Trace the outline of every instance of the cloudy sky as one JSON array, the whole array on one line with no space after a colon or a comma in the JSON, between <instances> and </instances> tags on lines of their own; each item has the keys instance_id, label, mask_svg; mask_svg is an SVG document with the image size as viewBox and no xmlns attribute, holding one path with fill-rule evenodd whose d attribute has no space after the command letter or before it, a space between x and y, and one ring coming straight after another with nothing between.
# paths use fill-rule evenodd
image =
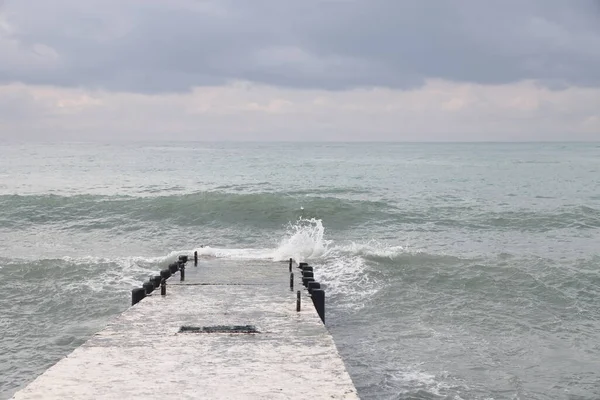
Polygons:
<instances>
[{"instance_id":1,"label":"cloudy sky","mask_svg":"<svg viewBox=\"0 0 600 400\"><path fill-rule=\"evenodd\" d=\"M0 140L356 140L424 141L537 140L600 140L600 0L51 0L0 0Z\"/></svg>"}]
</instances>

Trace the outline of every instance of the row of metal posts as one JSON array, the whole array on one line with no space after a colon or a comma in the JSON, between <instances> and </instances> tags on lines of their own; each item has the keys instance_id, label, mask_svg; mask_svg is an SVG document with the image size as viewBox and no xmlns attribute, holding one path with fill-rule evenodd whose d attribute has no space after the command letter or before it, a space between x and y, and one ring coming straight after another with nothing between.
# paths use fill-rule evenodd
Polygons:
<instances>
[{"instance_id":1,"label":"row of metal posts","mask_svg":"<svg viewBox=\"0 0 600 400\"><path fill-rule=\"evenodd\" d=\"M185 281L185 265L188 260L188 255L181 255L177 262L170 264L168 268L160 271L160 275L150 277L148 281L144 282L141 288L136 288L132 290L132 306L136 304L159 287L161 288L161 295L166 296L166 280L179 271L181 281ZM323 323L325 323L325 293L320 283L315 281L313 267L304 262L300 262L297 267L301 270L302 278L302 284L307 290L312 300L314 306ZM291 257L289 260L290 284L290 290L294 291L294 273L292 272L293 260ZM297 290L297 297L296 308L298 312L301 310L301 291ZM198 254L196 250L194 253L194 265L198 266Z\"/></svg>"},{"instance_id":2,"label":"row of metal posts","mask_svg":"<svg viewBox=\"0 0 600 400\"><path fill-rule=\"evenodd\" d=\"M180 280L185 281L185 266L188 260L188 255L181 255L177 262L171 263L167 269L160 270L160 275L151 276L148 281L144 282L141 288L134 288L132 291L132 306L136 304L156 289L161 288L161 295L166 296L166 280L179 271L180 273ZM194 261L196 267L197 265L197 252L194 253Z\"/></svg>"},{"instance_id":3,"label":"row of metal posts","mask_svg":"<svg viewBox=\"0 0 600 400\"><path fill-rule=\"evenodd\" d=\"M304 262L300 262L297 267L301 270L302 278L302 283L307 289L316 310L323 323L325 323L325 291L321 288L321 284L315 280L313 267ZM291 257L289 260L290 284L290 290L294 291L294 273L292 272L293 260ZM297 291L297 311L301 311L301 291Z\"/></svg>"}]
</instances>

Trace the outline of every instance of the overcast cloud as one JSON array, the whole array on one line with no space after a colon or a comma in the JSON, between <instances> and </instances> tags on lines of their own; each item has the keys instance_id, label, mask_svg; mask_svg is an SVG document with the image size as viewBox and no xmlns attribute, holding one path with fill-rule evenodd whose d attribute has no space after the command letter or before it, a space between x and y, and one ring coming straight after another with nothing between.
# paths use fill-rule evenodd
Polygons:
<instances>
[{"instance_id":1,"label":"overcast cloud","mask_svg":"<svg viewBox=\"0 0 600 400\"><path fill-rule=\"evenodd\" d=\"M0 138L88 139L104 135L126 138L234 139L291 140L314 138L337 140L531 140L600 139L600 0L457 0L453 1L397 0L5 0L0 11ZM423 104L417 113L413 105Z\"/></svg>"}]
</instances>

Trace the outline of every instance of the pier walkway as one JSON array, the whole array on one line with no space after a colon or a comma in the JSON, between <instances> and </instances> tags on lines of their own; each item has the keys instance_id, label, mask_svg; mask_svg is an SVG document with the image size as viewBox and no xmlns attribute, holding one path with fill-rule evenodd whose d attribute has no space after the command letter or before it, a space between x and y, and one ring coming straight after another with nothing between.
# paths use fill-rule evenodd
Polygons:
<instances>
[{"instance_id":1,"label":"pier walkway","mask_svg":"<svg viewBox=\"0 0 600 400\"><path fill-rule=\"evenodd\" d=\"M209 259L201 260L197 268L189 261L185 269L185 281L180 282L180 271L167 280L165 297L159 288L116 318L105 328L13 396L14 400L35 399L319 399L358 399L355 388L336 349L334 342L318 315L302 283L298 269L294 268L297 285L290 291L290 278L287 263ZM302 304L300 313L296 308L296 290L302 290Z\"/></svg>"}]
</instances>

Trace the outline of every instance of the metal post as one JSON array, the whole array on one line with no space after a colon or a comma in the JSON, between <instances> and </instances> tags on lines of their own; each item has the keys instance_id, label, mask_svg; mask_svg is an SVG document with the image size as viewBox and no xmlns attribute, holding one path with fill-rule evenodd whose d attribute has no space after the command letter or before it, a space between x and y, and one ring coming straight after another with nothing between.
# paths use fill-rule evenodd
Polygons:
<instances>
[{"instance_id":1,"label":"metal post","mask_svg":"<svg viewBox=\"0 0 600 400\"><path fill-rule=\"evenodd\" d=\"M178 271L179 266L177 262L169 264L169 270L172 276L174 274Z\"/></svg>"},{"instance_id":2,"label":"metal post","mask_svg":"<svg viewBox=\"0 0 600 400\"><path fill-rule=\"evenodd\" d=\"M185 279L185 264L181 264L180 267L180 281L184 281Z\"/></svg>"},{"instance_id":3,"label":"metal post","mask_svg":"<svg viewBox=\"0 0 600 400\"><path fill-rule=\"evenodd\" d=\"M313 289L312 292L312 298L315 308L323 323L325 323L325 294L324 290L320 289Z\"/></svg>"},{"instance_id":4,"label":"metal post","mask_svg":"<svg viewBox=\"0 0 600 400\"><path fill-rule=\"evenodd\" d=\"M299 291L297 291L297 299L296 308L297 312L300 312L301 310L301 292Z\"/></svg>"},{"instance_id":5,"label":"metal post","mask_svg":"<svg viewBox=\"0 0 600 400\"><path fill-rule=\"evenodd\" d=\"M163 269L165 270L161 270L160 274L161 278L161 279L168 279L171 275L171 273L169 269Z\"/></svg>"},{"instance_id":6,"label":"metal post","mask_svg":"<svg viewBox=\"0 0 600 400\"><path fill-rule=\"evenodd\" d=\"M166 296L166 279L163 278L161 282L161 294L162 296Z\"/></svg>"},{"instance_id":7,"label":"metal post","mask_svg":"<svg viewBox=\"0 0 600 400\"><path fill-rule=\"evenodd\" d=\"M198 252L196 251L194 251L194 266L196 266L197 268L198 264Z\"/></svg>"},{"instance_id":8,"label":"metal post","mask_svg":"<svg viewBox=\"0 0 600 400\"><path fill-rule=\"evenodd\" d=\"M146 292L144 288L136 288L132 290L132 306L136 304L140 301L146 296Z\"/></svg>"},{"instance_id":9,"label":"metal post","mask_svg":"<svg viewBox=\"0 0 600 400\"><path fill-rule=\"evenodd\" d=\"M314 278L314 273L311 271L306 271L306 270L302 272L303 279L304 278Z\"/></svg>"},{"instance_id":10,"label":"metal post","mask_svg":"<svg viewBox=\"0 0 600 400\"><path fill-rule=\"evenodd\" d=\"M320 283L318 282L313 282L315 281L307 283L309 284L307 288L309 293L312 294L312 291L316 289L320 289L321 287Z\"/></svg>"},{"instance_id":11,"label":"metal post","mask_svg":"<svg viewBox=\"0 0 600 400\"><path fill-rule=\"evenodd\" d=\"M312 277L303 277L302 280L303 285L306 287L308 287L308 285L311 281L312 282L316 280Z\"/></svg>"},{"instance_id":12,"label":"metal post","mask_svg":"<svg viewBox=\"0 0 600 400\"><path fill-rule=\"evenodd\" d=\"M292 273L290 273L290 290L293 291L294 287L294 274Z\"/></svg>"},{"instance_id":13,"label":"metal post","mask_svg":"<svg viewBox=\"0 0 600 400\"><path fill-rule=\"evenodd\" d=\"M146 281L148 282L144 282L142 286L145 291L146 296L147 295L151 293L154 289L154 283L150 281Z\"/></svg>"},{"instance_id":14,"label":"metal post","mask_svg":"<svg viewBox=\"0 0 600 400\"><path fill-rule=\"evenodd\" d=\"M289 260L289 271L292 272L293 259L291 257Z\"/></svg>"}]
</instances>

